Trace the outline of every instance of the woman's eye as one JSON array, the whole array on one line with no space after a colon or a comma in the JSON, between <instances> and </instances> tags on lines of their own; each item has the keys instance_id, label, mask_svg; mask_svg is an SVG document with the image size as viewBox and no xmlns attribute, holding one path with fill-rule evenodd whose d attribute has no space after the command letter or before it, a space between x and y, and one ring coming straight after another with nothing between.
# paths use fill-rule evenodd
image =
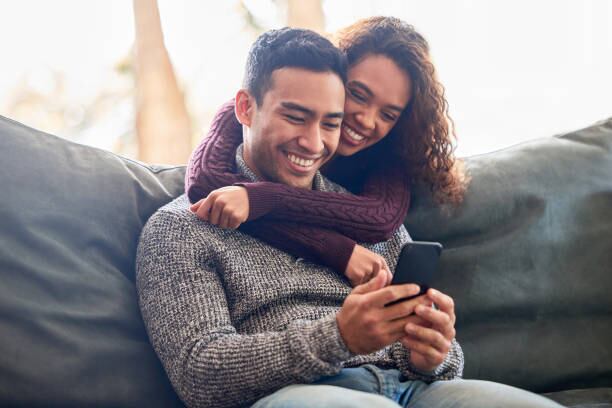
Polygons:
<instances>
[{"instance_id":1,"label":"woman's eye","mask_svg":"<svg viewBox=\"0 0 612 408\"><path fill-rule=\"evenodd\" d=\"M361 102L365 102L366 100L365 96L364 96L357 91L351 89L349 92L352 96L354 98L358 101Z\"/></svg>"},{"instance_id":2,"label":"woman's eye","mask_svg":"<svg viewBox=\"0 0 612 408\"><path fill-rule=\"evenodd\" d=\"M392 122L396 120L396 116L388 113L382 113L383 118L387 121Z\"/></svg>"}]
</instances>

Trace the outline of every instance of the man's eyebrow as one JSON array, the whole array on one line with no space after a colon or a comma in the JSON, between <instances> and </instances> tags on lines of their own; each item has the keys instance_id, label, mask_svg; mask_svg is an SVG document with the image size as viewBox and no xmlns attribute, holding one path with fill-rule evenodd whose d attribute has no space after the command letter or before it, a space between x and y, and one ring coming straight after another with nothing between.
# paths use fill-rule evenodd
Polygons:
<instances>
[{"instance_id":1,"label":"man's eyebrow","mask_svg":"<svg viewBox=\"0 0 612 408\"><path fill-rule=\"evenodd\" d=\"M331 119L337 119L335 118L342 119L344 116L344 112L332 112L324 115L326 118Z\"/></svg>"},{"instance_id":2,"label":"man's eyebrow","mask_svg":"<svg viewBox=\"0 0 612 408\"><path fill-rule=\"evenodd\" d=\"M359 81L355 80L349 82L349 85L351 85L359 88L364 92L370 97L374 95L373 93L368 86ZM387 105L387 107L400 113L405 109L401 107L396 105L390 104Z\"/></svg>"},{"instance_id":3,"label":"man's eyebrow","mask_svg":"<svg viewBox=\"0 0 612 408\"><path fill-rule=\"evenodd\" d=\"M303 106L292 102L281 102L281 106L286 109L298 111L306 115L311 117L315 115L314 111ZM342 119L344 115L343 110L338 112L333 112L325 114L324 117L332 119L337 118Z\"/></svg>"},{"instance_id":4,"label":"man's eyebrow","mask_svg":"<svg viewBox=\"0 0 612 408\"><path fill-rule=\"evenodd\" d=\"M309 116L314 116L314 111L303 106L292 102L281 102L281 106L287 109L291 110L295 110Z\"/></svg>"}]
</instances>

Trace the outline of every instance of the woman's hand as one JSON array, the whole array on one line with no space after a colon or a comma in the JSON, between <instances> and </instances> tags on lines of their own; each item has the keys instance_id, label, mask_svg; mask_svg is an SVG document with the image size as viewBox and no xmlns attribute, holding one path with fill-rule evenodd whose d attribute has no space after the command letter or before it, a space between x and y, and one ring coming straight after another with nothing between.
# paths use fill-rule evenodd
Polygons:
<instances>
[{"instance_id":1,"label":"woman's hand","mask_svg":"<svg viewBox=\"0 0 612 408\"><path fill-rule=\"evenodd\" d=\"M249 202L247 190L243 187L239 186L226 186L213 191L205 198L193 204L190 208L199 218L212 224L224 228L236 229L244 222L248 219L249 211Z\"/></svg>"},{"instance_id":2,"label":"woman's hand","mask_svg":"<svg viewBox=\"0 0 612 408\"><path fill-rule=\"evenodd\" d=\"M345 271L345 275L353 287L364 283L368 281L376 275L379 269L386 275L384 282L384 286L387 286L391 281L392 275L388 266L385 260L382 256L367 249L359 245L355 245L353 252L350 258Z\"/></svg>"}]
</instances>

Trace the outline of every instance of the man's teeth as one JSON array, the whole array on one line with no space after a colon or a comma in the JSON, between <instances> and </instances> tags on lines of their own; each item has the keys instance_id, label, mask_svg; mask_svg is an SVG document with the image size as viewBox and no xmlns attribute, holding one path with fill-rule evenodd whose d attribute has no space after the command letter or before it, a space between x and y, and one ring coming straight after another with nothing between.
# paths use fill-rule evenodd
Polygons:
<instances>
[{"instance_id":1,"label":"man's teeth","mask_svg":"<svg viewBox=\"0 0 612 408\"><path fill-rule=\"evenodd\" d=\"M313 165L314 164L314 160L310 159L308 160L300 158L292 154L288 154L288 157L291 162L300 166L304 167L308 167Z\"/></svg>"},{"instance_id":2,"label":"man's teeth","mask_svg":"<svg viewBox=\"0 0 612 408\"><path fill-rule=\"evenodd\" d=\"M362 136L357 133L348 127L346 125L345 128L346 132L353 140L358 141L362 141L364 138L364 136Z\"/></svg>"}]
</instances>

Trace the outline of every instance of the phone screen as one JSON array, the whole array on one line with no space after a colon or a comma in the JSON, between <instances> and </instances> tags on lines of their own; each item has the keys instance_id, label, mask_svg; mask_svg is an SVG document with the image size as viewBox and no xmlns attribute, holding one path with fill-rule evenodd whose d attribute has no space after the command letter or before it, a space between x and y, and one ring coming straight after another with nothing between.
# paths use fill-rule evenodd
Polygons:
<instances>
[{"instance_id":1,"label":"phone screen","mask_svg":"<svg viewBox=\"0 0 612 408\"><path fill-rule=\"evenodd\" d=\"M403 284L412 283L420 286L420 293L410 298L422 295L430 288L430 283L438 267L439 260L443 247L440 243L434 242L415 241L408 243L402 248L398 262L392 279L391 284ZM392 302L391 304L410 299L408 298Z\"/></svg>"}]
</instances>

